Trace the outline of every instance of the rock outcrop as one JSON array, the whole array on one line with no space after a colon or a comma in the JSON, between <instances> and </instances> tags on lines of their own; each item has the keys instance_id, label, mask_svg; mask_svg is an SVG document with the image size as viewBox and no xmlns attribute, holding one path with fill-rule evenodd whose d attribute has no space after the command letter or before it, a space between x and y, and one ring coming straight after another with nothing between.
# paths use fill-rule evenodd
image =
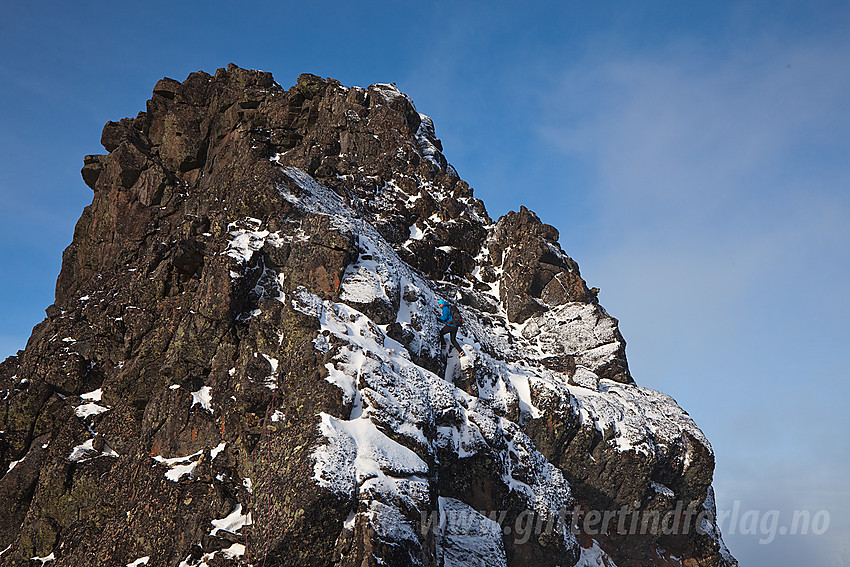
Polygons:
<instances>
[{"instance_id":1,"label":"rock outcrop","mask_svg":"<svg viewBox=\"0 0 850 567\"><path fill-rule=\"evenodd\" d=\"M734 566L713 521L713 451L702 433L670 397L636 385L629 372L621 333L558 242L558 232L524 207L495 221L445 158L432 121L392 84L345 88L337 81L304 74L286 91L269 74L234 67L157 82L144 113L105 125L101 141L108 154L85 157L81 175L95 196L80 218L57 280L56 299L22 351L0 364L0 561L4 565L337 565L344 566L561 565ZM456 303L463 314L465 357L440 352L435 305L440 297Z\"/></svg>"}]
</instances>

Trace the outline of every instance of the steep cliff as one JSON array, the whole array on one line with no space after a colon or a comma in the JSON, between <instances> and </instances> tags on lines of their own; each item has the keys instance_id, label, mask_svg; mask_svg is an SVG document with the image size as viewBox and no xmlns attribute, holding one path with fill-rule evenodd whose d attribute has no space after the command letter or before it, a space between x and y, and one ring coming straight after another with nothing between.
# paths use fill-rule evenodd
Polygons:
<instances>
[{"instance_id":1,"label":"steep cliff","mask_svg":"<svg viewBox=\"0 0 850 567\"><path fill-rule=\"evenodd\" d=\"M105 125L101 141L108 155L86 156L81 175L95 195L79 220L57 281L56 299L22 351L0 364L0 562L4 565L328 565L356 566L550 565L733 565L713 521L713 449L689 416L670 397L634 384L616 319L608 315L558 242L558 232L523 207L494 222L445 158L432 124L394 84L346 88L336 81L304 74L286 91L269 74L230 66L211 75L195 72L183 82L159 80L144 113ZM458 305L465 323L459 334L466 355L440 350L437 306L440 297Z\"/></svg>"}]
</instances>

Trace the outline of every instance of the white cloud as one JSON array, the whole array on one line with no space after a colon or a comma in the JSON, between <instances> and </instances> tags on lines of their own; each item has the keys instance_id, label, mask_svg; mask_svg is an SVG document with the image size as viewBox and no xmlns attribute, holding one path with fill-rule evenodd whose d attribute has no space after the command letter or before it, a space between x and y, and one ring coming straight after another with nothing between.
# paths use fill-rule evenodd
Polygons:
<instances>
[{"instance_id":1,"label":"white cloud","mask_svg":"<svg viewBox=\"0 0 850 567\"><path fill-rule=\"evenodd\" d=\"M677 47L651 57L609 53L591 57L567 71L555 92L544 101L549 110L542 132L567 154L589 160L596 169L597 179L611 217L628 221L636 212L677 217L682 224L720 220L755 212L777 197L790 206L802 192L829 193L836 190L834 183L847 183L850 179L840 145L846 150L850 112L845 108L850 90L850 71L843 61L850 42L836 44L808 45L778 49L769 46L722 61L713 60L712 50L692 45ZM824 177L823 167L833 168L834 178Z\"/></svg>"}]
</instances>

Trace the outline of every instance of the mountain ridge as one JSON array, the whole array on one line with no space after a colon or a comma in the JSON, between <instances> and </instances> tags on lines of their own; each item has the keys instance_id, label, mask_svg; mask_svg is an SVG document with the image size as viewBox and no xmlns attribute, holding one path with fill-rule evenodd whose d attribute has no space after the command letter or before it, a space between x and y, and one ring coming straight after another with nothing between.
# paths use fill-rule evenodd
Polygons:
<instances>
[{"instance_id":1,"label":"mountain ridge","mask_svg":"<svg viewBox=\"0 0 850 567\"><path fill-rule=\"evenodd\" d=\"M671 398L636 385L628 370L623 337L558 241L558 232L523 207L494 221L444 156L432 121L391 83L355 88L307 74L286 91L267 73L230 66L214 74L194 73L183 82L159 80L143 114L105 125L101 141L109 155L85 157L81 176L94 193L64 254L53 304L23 350L0 365L3 406L0 498L12 511L2 524L1 556L13 566L53 555L53 565L128 564L143 559L165 565L299 564L381 565L578 564L734 565L711 518L714 455L705 436ZM620 509L639 513L693 510L682 533L600 533L572 528L562 511L580 510L584 526L592 512ZM465 357L440 353L435 308L439 296L455 302L463 312ZM558 519L551 528L525 538L509 533L526 517ZM450 511L471 520L464 526L422 527L423 518Z\"/></svg>"}]
</instances>

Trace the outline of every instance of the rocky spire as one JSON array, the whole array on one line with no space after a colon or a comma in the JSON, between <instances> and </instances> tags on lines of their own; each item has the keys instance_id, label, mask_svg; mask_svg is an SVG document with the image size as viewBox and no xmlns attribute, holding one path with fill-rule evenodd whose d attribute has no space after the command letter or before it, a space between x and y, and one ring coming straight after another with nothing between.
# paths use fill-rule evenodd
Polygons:
<instances>
[{"instance_id":1,"label":"rocky spire","mask_svg":"<svg viewBox=\"0 0 850 567\"><path fill-rule=\"evenodd\" d=\"M211 75L195 72L182 82L159 80L144 113L105 125L101 141L108 154L85 157L81 176L94 193L63 256L55 301L23 350L0 365L0 515L0 554L4 565L29 565L32 557L59 567L75 565L586 565L596 558L620 565L734 565L712 520L713 451L701 431L671 397L637 386L628 371L623 337L558 241L558 232L523 207L494 222L445 157L433 124L392 84L345 88L337 81L304 74L286 91L267 73L230 66ZM650 518L692 510L675 531L601 529L586 521L595 512L621 510ZM465 358L440 352L435 306L440 297L455 302L463 313Z\"/></svg>"}]
</instances>

